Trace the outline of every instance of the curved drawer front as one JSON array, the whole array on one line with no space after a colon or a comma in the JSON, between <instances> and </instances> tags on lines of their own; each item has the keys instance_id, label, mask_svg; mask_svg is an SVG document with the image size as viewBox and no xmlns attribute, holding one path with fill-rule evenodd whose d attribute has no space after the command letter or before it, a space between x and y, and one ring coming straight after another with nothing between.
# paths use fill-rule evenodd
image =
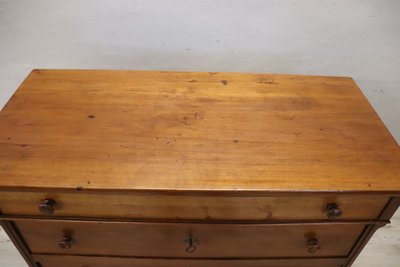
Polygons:
<instances>
[{"instance_id":1,"label":"curved drawer front","mask_svg":"<svg viewBox=\"0 0 400 267\"><path fill-rule=\"evenodd\" d=\"M378 219L390 196L378 195L333 194L329 195L295 194L288 196L245 196L238 194L234 196L169 195L137 193L105 193L99 194L83 192L67 193L12 192L0 191L0 210L3 215L37 215L65 217L120 218L152 219L236 220L329 220Z\"/></svg>"},{"instance_id":2,"label":"curved drawer front","mask_svg":"<svg viewBox=\"0 0 400 267\"><path fill-rule=\"evenodd\" d=\"M146 267L226 267L322 267L340 267L345 263L345 259L338 258L332 259L274 259L268 260L264 259L250 260L242 260L238 259L226 260L202 260L180 259L150 259L126 258L94 257L72 256L34 255L35 260L40 263L42 267L83 267L131 267L135 266Z\"/></svg>"},{"instance_id":3,"label":"curved drawer front","mask_svg":"<svg viewBox=\"0 0 400 267\"><path fill-rule=\"evenodd\" d=\"M22 220L15 223L33 253L53 254L126 256L143 257L228 258L256 257L261 258L308 257L346 257L366 226L362 224L294 224L278 225L256 224L189 224L173 223L93 222L39 221Z\"/></svg>"}]
</instances>

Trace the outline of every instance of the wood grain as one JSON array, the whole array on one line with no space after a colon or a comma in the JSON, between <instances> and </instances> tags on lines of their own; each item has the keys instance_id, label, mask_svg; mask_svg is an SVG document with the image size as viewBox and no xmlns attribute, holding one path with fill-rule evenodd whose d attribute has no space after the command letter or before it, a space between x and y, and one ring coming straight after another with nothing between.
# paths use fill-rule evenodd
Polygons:
<instances>
[{"instance_id":1,"label":"wood grain","mask_svg":"<svg viewBox=\"0 0 400 267\"><path fill-rule=\"evenodd\" d=\"M196 258L243 258L250 257L273 258L300 257L346 257L365 228L365 224L300 224L296 225L242 224L192 224L176 223L94 222L80 222L27 220L15 221L18 229L24 237L32 253L84 255L98 255L144 257L173 257ZM320 249L314 253L310 253L307 249L307 241L312 238L317 238ZM59 242L64 236L71 237L74 241L70 249L63 249L58 247ZM191 237L197 240L194 245L198 248L192 253L187 253L188 242L184 241Z\"/></svg>"},{"instance_id":2,"label":"wood grain","mask_svg":"<svg viewBox=\"0 0 400 267\"><path fill-rule=\"evenodd\" d=\"M130 267L134 266L147 267L185 267L189 266L194 267L322 267L340 267L346 260L341 258L329 259L294 259L252 260L215 260L165 259L150 259L128 258L93 257L73 256L65 256L43 255L34 255L34 257L39 263L40 261L42 267L95 267Z\"/></svg>"},{"instance_id":3,"label":"wood grain","mask_svg":"<svg viewBox=\"0 0 400 267\"><path fill-rule=\"evenodd\" d=\"M400 152L397 144L351 78L257 74L169 72L65 70L33 70L2 111L0 117L0 187L39 188L65 188L74 189L78 186L93 189L141 190L260 191L381 191L400 192Z\"/></svg>"},{"instance_id":4,"label":"wood grain","mask_svg":"<svg viewBox=\"0 0 400 267\"><path fill-rule=\"evenodd\" d=\"M391 197L384 195L375 195L331 194L323 195L313 194L295 195L253 196L197 195L193 196L183 195L158 195L139 193L104 193L99 194L81 191L73 193L59 192L38 193L34 192L0 191L0 214L5 215L41 216L38 207L43 199L52 199L56 201L53 217L81 217L138 219L203 220L264 220L268 221L297 220L328 220L326 206L330 203L336 203L343 213L337 220L376 220ZM385 221L391 217L385 217Z\"/></svg>"}]
</instances>

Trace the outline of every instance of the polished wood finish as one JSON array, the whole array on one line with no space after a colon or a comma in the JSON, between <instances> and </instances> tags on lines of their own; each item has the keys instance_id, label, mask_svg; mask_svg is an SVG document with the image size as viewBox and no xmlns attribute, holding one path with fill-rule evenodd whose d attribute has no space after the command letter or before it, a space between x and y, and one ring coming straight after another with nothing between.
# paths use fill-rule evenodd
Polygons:
<instances>
[{"instance_id":1,"label":"polished wood finish","mask_svg":"<svg viewBox=\"0 0 400 267\"><path fill-rule=\"evenodd\" d=\"M0 129L8 129L0 131L0 188L43 188L136 190L253 191L337 191L400 192L400 152L397 144L354 82L351 78L261 74L171 72L63 70L33 70L0 113Z\"/></svg>"},{"instance_id":2,"label":"polished wood finish","mask_svg":"<svg viewBox=\"0 0 400 267\"><path fill-rule=\"evenodd\" d=\"M157 219L186 219L209 220L269 220L273 221L292 220L342 220L356 219L360 220L377 219L390 198L388 195L353 195L349 194L345 195L330 194L324 195L306 194L301 196L301 202L298 195L252 196L238 196L232 195L228 196L212 195L170 195L107 193L98 194L81 192L71 193L51 193L4 191L0 191L0 212L5 215L50 215L42 212L37 207L42 204L44 199L50 199L55 201L52 216L64 216L110 218ZM342 212L341 216L333 218L329 214L328 205L334 203Z\"/></svg>"},{"instance_id":3,"label":"polished wood finish","mask_svg":"<svg viewBox=\"0 0 400 267\"><path fill-rule=\"evenodd\" d=\"M40 255L34 254L34 258L41 263L41 267L131 267L135 266L142 267L185 267L189 266L194 267L341 267L346 260L342 258L326 259L258 259L254 260L242 259L212 260L206 259L201 260L179 259L153 259L131 258L101 257L68 256Z\"/></svg>"},{"instance_id":4,"label":"polished wood finish","mask_svg":"<svg viewBox=\"0 0 400 267\"><path fill-rule=\"evenodd\" d=\"M139 71L49 70L33 70L0 113L0 221L30 267L67 267L140 266L144 267L197 266L349 267L376 230L386 224L400 204L400 149L352 78L290 75Z\"/></svg>"},{"instance_id":5,"label":"polished wood finish","mask_svg":"<svg viewBox=\"0 0 400 267\"><path fill-rule=\"evenodd\" d=\"M267 224L255 225L218 224L154 223L133 223L95 222L57 222L36 220L32 221L25 220L16 222L17 227L24 237L30 249L34 253L67 254L100 255L151 257L229 258L252 257L274 258L297 257L344 257L349 254L357 239L365 228L365 224L344 224L340 225L328 224L271 225ZM59 240L66 236L74 240L74 244L68 249L58 247ZM195 245L197 249L192 253L187 253L189 237L196 239ZM317 239L319 241L310 248L309 240Z\"/></svg>"}]
</instances>

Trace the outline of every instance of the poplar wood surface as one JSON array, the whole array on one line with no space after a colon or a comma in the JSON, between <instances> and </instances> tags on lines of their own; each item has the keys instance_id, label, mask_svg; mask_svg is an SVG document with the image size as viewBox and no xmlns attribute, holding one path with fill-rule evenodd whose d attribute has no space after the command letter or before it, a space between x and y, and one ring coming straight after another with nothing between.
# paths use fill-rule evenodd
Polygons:
<instances>
[{"instance_id":1,"label":"poplar wood surface","mask_svg":"<svg viewBox=\"0 0 400 267\"><path fill-rule=\"evenodd\" d=\"M36 188L145 190L248 191L355 191L374 192L379 191L400 192L400 152L397 144L351 78L260 74L169 72L144 71L58 70L34 70L20 87L0 114L0 188Z\"/></svg>"}]
</instances>

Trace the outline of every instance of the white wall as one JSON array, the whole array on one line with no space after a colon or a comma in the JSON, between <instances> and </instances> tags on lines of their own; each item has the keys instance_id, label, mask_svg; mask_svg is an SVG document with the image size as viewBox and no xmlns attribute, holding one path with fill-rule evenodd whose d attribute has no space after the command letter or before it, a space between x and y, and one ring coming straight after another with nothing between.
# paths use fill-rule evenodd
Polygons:
<instances>
[{"instance_id":1,"label":"white wall","mask_svg":"<svg viewBox=\"0 0 400 267\"><path fill-rule=\"evenodd\" d=\"M32 68L151 69L166 70L220 71L255 72L353 76L396 139L400 141L400 1L324 0L283 0L277 1L235 0L138 0L134 1L110 0L49 0L45 1L9 0L0 0L0 108L4 105L17 87Z\"/></svg>"},{"instance_id":2,"label":"white wall","mask_svg":"<svg viewBox=\"0 0 400 267\"><path fill-rule=\"evenodd\" d=\"M353 76L395 137L400 140L400 1L368 1L354 0L350 1L320 0L285 1L183 0L161 0L125 1L119 0L51 1L0 0L0 107L2 107L31 68L79 68L134 69L258 72Z\"/></svg>"}]
</instances>

